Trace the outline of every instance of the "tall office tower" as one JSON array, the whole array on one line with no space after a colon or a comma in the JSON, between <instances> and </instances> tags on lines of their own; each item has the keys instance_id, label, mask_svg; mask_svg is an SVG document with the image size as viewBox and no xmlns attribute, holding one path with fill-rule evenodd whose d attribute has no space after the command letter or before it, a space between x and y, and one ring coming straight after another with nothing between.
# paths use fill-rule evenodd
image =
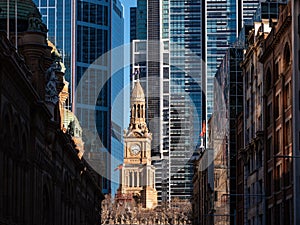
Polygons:
<instances>
[{"instance_id":1,"label":"tall office tower","mask_svg":"<svg viewBox=\"0 0 300 225\"><path fill-rule=\"evenodd\" d=\"M137 13L137 8L135 7L131 7L130 10L130 42L131 42L136 39L137 39L137 33L136 35L137 29L136 29Z\"/></svg>"},{"instance_id":2,"label":"tall office tower","mask_svg":"<svg viewBox=\"0 0 300 225\"><path fill-rule=\"evenodd\" d=\"M216 0L207 0L206 15L206 74L207 78L206 85L207 109L207 117L209 118L213 111L213 80L218 68L228 48L233 45L236 41L238 34L244 23L245 23L253 17L255 10L259 5L260 0L230 0L224 3L224 2Z\"/></svg>"},{"instance_id":3,"label":"tall office tower","mask_svg":"<svg viewBox=\"0 0 300 225\"><path fill-rule=\"evenodd\" d=\"M124 46L124 28L123 7L120 1L113 0L112 4L111 37L111 49L113 49L113 53L110 55L111 59L111 71L112 79L111 94L112 98L111 103L111 115L112 113L111 122L111 129L112 133L111 138L111 154L112 158L111 163L111 190L113 196L119 186L119 180L120 172L115 169L122 163L124 151L123 150L123 131L127 124L125 124L126 118L124 118L125 109L127 109L125 98L128 97L125 86L126 82L124 72L124 58L119 55L124 55L123 44Z\"/></svg>"},{"instance_id":4,"label":"tall office tower","mask_svg":"<svg viewBox=\"0 0 300 225\"><path fill-rule=\"evenodd\" d=\"M170 184L171 196L185 198L189 198L192 193L192 165L188 160L198 144L201 125L203 120L202 115L203 111L202 92L203 81L202 70L202 61L203 47L202 43L203 27L204 6L200 0L186 1L170 1L169 8L170 12L169 22L170 26L169 34L170 46L169 44L170 52L170 154ZM163 31L167 28L163 27Z\"/></svg>"},{"instance_id":5,"label":"tall office tower","mask_svg":"<svg viewBox=\"0 0 300 225\"><path fill-rule=\"evenodd\" d=\"M48 39L56 45L62 56L63 63L66 67L66 71L65 76L66 80L71 84L73 83L74 76L72 76L74 73L75 64L74 60L72 60L75 56L75 43L73 38L71 38L75 36L74 30L75 26L75 0L59 0L61 1L53 0L33 0L33 1L39 9L42 16L43 23L47 24L48 32ZM74 90L69 84L70 90L69 90L71 98L69 100L69 107L72 102L72 97Z\"/></svg>"},{"instance_id":6,"label":"tall office tower","mask_svg":"<svg viewBox=\"0 0 300 225\"><path fill-rule=\"evenodd\" d=\"M203 26L204 6L200 0L192 1L180 0L176 1L166 0L161 1L151 0L138 0L136 10L132 9L132 19L136 18L136 23L131 28L137 39L133 40L132 55L133 72L140 67L141 75L141 83L146 93L147 119L150 129L153 134L152 155L152 162L156 169L156 188L158 192L158 202L164 202L176 197L183 198L190 198L192 191L192 166L189 160L198 143L203 110L202 87L202 58L203 54L202 41L203 35L202 30Z\"/></svg>"},{"instance_id":7,"label":"tall office tower","mask_svg":"<svg viewBox=\"0 0 300 225\"><path fill-rule=\"evenodd\" d=\"M85 145L87 153L85 157L98 172L103 176L102 189L103 193L110 193L114 194L118 186L119 176L115 169L122 161L123 157L122 132L124 125L123 119L124 101L122 95L122 91L124 87L123 62L123 51L118 51L118 55L109 51L124 44L123 19L123 7L118 0L88 1L83 1L77 0L76 40L77 44L76 67L76 113L84 131L85 141Z\"/></svg>"}]
</instances>

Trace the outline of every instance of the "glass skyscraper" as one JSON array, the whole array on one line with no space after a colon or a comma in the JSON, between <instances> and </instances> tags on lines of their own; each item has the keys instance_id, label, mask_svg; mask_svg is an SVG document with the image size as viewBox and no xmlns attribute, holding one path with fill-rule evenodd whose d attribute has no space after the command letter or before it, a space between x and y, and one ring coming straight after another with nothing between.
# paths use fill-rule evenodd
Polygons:
<instances>
[{"instance_id":1,"label":"glass skyscraper","mask_svg":"<svg viewBox=\"0 0 300 225\"><path fill-rule=\"evenodd\" d=\"M48 36L49 40L55 44L62 54L65 65L67 69L66 78L71 84L73 105L73 110L81 123L85 145L85 159L89 161L93 168L103 177L102 188L103 193L110 193L114 194L118 186L119 178L119 172L114 170L122 161L123 155L122 132L124 128L123 111L124 113L124 97L123 93L124 85L124 72L123 68L124 56L122 49L117 50L119 54L118 58L109 51L124 44L124 30L123 7L119 0L102 0L98 1L86 0L35 0L36 5L40 8L43 20L49 29Z\"/></svg>"},{"instance_id":2,"label":"glass skyscraper","mask_svg":"<svg viewBox=\"0 0 300 225\"><path fill-rule=\"evenodd\" d=\"M75 0L59 0L61 1L53 0L33 0L39 9L42 16L43 23L47 24L48 32L48 38L51 42L55 44L57 48L61 53L63 62L66 67L65 79L70 83L73 83L72 75L75 71L73 69L75 65L71 58L75 57L75 49L72 47L74 43L72 37L74 35L73 31L75 26L74 20L75 16L74 12ZM72 96L72 88L70 88L70 96ZM69 102L71 106L72 97Z\"/></svg>"},{"instance_id":3,"label":"glass skyscraper","mask_svg":"<svg viewBox=\"0 0 300 225\"><path fill-rule=\"evenodd\" d=\"M103 193L115 193L119 183L118 174L114 169L122 162L123 156L123 147L121 134L124 127L123 118L124 104L114 104L118 96L122 91L124 87L124 79L123 66L116 67L125 60L122 50L116 59L111 50L124 44L124 34L123 7L118 0L103 0L101 1L77 1L77 13L76 30L77 34L76 81L77 88L76 103L76 114L82 123L82 127L86 132L86 157L97 171L103 176L102 189Z\"/></svg>"},{"instance_id":4,"label":"glass skyscraper","mask_svg":"<svg viewBox=\"0 0 300 225\"><path fill-rule=\"evenodd\" d=\"M204 8L200 0L186 1L169 1L169 13L170 61L170 154L170 174L171 196L177 196L183 198L189 198L192 193L192 165L188 162L191 156L198 145L199 137L201 130L203 108L202 95L203 78L202 73L202 48L203 50L202 34L203 30L202 19ZM164 24L163 31L166 31Z\"/></svg>"},{"instance_id":5,"label":"glass skyscraper","mask_svg":"<svg viewBox=\"0 0 300 225\"><path fill-rule=\"evenodd\" d=\"M116 194L116 191L119 186L119 181L120 171L115 169L123 162L124 149L123 146L123 131L128 124L125 124L124 111L130 106L125 104L126 102L125 98L128 97L126 90L126 80L128 80L124 77L129 75L124 73L124 68L120 65L124 65L124 59L122 55L124 55L123 44L124 46L124 28L123 7L119 1L114 0L112 3L112 9L111 32L111 49L117 49L115 53L110 54L111 60L111 73L112 77L111 98L112 98L111 102L111 128L112 132L111 139L111 183L112 195Z\"/></svg>"},{"instance_id":6,"label":"glass skyscraper","mask_svg":"<svg viewBox=\"0 0 300 225\"><path fill-rule=\"evenodd\" d=\"M185 0L164 0L160 1L152 0L137 0L137 9L132 9L131 19L136 18L136 23L131 26L131 33L135 35L137 40L133 40L132 56L133 72L139 67L141 71L141 82L145 89L148 115L147 119L150 129L153 134L152 149L152 161L156 168L156 186L159 202L164 202L176 197L183 198L190 198L192 193L192 165L188 162L199 142L199 137L203 116L204 105L202 87L204 78L202 74L203 70L202 61L204 52L202 43L204 22L202 19L204 15L204 7L200 0L189 1Z\"/></svg>"},{"instance_id":7,"label":"glass skyscraper","mask_svg":"<svg viewBox=\"0 0 300 225\"><path fill-rule=\"evenodd\" d=\"M235 43L239 32L247 20L251 20L255 12L259 5L260 0L230 0L226 1L212 0L207 0L206 13L206 78L207 76L206 85L207 109L207 117L209 118L213 112L213 91L214 77L217 71L217 69L226 53L227 49Z\"/></svg>"}]
</instances>

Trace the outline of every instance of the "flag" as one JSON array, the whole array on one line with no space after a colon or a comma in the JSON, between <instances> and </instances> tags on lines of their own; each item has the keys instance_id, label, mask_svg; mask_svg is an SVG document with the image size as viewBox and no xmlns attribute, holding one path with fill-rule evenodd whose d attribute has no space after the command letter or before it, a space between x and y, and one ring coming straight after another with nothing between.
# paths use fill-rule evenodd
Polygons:
<instances>
[{"instance_id":1,"label":"flag","mask_svg":"<svg viewBox=\"0 0 300 225\"><path fill-rule=\"evenodd\" d=\"M123 166L124 165L120 164L114 169L114 171L121 170Z\"/></svg>"}]
</instances>

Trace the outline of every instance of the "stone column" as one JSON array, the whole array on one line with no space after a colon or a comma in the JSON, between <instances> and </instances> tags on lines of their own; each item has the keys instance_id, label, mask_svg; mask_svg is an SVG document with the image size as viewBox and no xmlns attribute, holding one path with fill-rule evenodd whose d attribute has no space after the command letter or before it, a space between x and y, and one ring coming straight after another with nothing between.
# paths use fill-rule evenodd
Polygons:
<instances>
[{"instance_id":1,"label":"stone column","mask_svg":"<svg viewBox=\"0 0 300 225\"><path fill-rule=\"evenodd\" d=\"M126 186L129 187L130 185L129 180L130 182L130 176L129 178L130 174L129 171L126 171L126 177L127 183L126 181Z\"/></svg>"},{"instance_id":2,"label":"stone column","mask_svg":"<svg viewBox=\"0 0 300 225\"><path fill-rule=\"evenodd\" d=\"M121 179L120 181L122 186L124 185L124 180L125 182L124 177L125 177L124 170L122 168Z\"/></svg>"}]
</instances>

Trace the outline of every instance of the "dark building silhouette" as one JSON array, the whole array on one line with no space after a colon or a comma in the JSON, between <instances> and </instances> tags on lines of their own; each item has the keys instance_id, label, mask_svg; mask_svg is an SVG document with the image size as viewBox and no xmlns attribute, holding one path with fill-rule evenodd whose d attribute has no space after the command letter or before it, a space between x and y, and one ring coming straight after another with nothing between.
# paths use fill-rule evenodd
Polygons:
<instances>
[{"instance_id":1,"label":"dark building silhouette","mask_svg":"<svg viewBox=\"0 0 300 225\"><path fill-rule=\"evenodd\" d=\"M0 224L41 224L45 225L56 224L100 224L100 216L102 195L101 190L101 178L86 162L81 156L82 145L79 140L73 137L78 130L75 124L65 129L61 112L61 106L66 92L64 74L65 69L58 52L46 39L47 27L42 23L39 11L31 0L19 0L17 4L18 18L15 18L15 1L10 1L9 23L6 23L8 15L7 8L7 1L0 1L0 7L2 11L0 15L0 178ZM17 27L17 34L15 30L15 23Z\"/></svg>"},{"instance_id":2,"label":"dark building silhouette","mask_svg":"<svg viewBox=\"0 0 300 225\"><path fill-rule=\"evenodd\" d=\"M238 171L236 177L236 194L237 192L236 201L236 224L243 224L244 218L244 184L245 186L244 177L244 164L245 160L243 152L244 142L244 127L243 112L242 112L238 115L236 123L236 147L237 151L236 160L237 161L236 166L236 170Z\"/></svg>"}]
</instances>

